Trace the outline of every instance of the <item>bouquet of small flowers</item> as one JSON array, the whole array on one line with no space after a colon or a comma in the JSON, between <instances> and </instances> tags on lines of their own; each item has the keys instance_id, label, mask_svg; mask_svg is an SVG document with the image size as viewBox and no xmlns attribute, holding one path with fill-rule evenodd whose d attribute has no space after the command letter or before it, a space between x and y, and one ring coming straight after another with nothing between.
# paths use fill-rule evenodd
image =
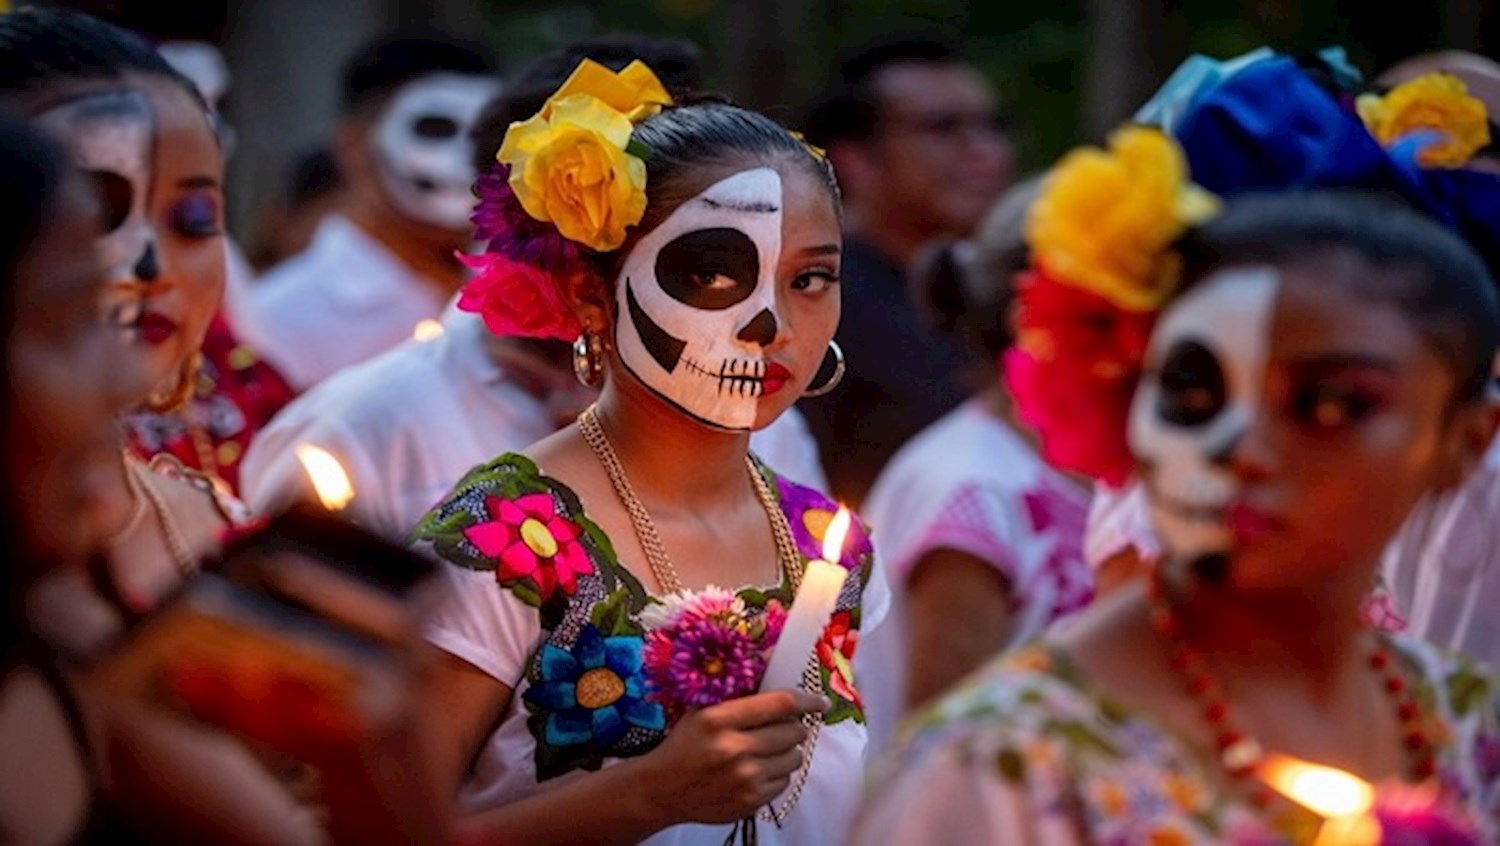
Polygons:
<instances>
[{"instance_id":1,"label":"bouquet of small flowers","mask_svg":"<svg viewBox=\"0 0 1500 846\"><path fill-rule=\"evenodd\" d=\"M699 592L679 591L644 609L640 619L645 629L644 668L648 680L648 697L663 705L672 724L690 710L700 709L757 692L770 654L780 635L787 613L779 601L771 598L762 609L750 608L742 597L721 588L711 586Z\"/></svg>"}]
</instances>

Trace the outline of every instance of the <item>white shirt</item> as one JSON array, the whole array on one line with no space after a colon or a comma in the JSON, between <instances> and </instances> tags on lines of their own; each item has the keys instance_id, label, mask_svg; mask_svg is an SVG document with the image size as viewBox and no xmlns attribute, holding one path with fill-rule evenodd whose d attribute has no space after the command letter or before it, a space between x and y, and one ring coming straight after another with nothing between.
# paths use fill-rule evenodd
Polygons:
<instances>
[{"instance_id":1,"label":"white shirt","mask_svg":"<svg viewBox=\"0 0 1500 846\"><path fill-rule=\"evenodd\" d=\"M1007 649L1040 636L1056 618L1085 606L1092 596L1092 577L1080 551L1089 502L1089 492L1048 466L1011 427L984 408L981 400L970 400L928 427L899 450L881 472L862 510L893 598L891 616L865 639L856 658L870 726L872 751L879 753L904 709L904 670L909 660L903 589L917 561L939 548L964 552L992 565L1010 584L1014 621Z\"/></svg>"},{"instance_id":2,"label":"white shirt","mask_svg":"<svg viewBox=\"0 0 1500 846\"><path fill-rule=\"evenodd\" d=\"M1393 602L1413 634L1433 644L1468 655L1493 667L1500 666L1500 438L1490 448L1483 466L1456 492L1421 502L1388 547L1382 561L1382 573Z\"/></svg>"},{"instance_id":3,"label":"white shirt","mask_svg":"<svg viewBox=\"0 0 1500 846\"><path fill-rule=\"evenodd\" d=\"M439 287L424 279L345 217L330 213L320 224L308 249L269 271L250 291L249 301L238 311L260 353L300 392L345 367L368 359L410 339L418 322L438 317L446 304Z\"/></svg>"},{"instance_id":4,"label":"white shirt","mask_svg":"<svg viewBox=\"0 0 1500 846\"><path fill-rule=\"evenodd\" d=\"M554 432L554 423L541 402L506 375L487 349L485 327L478 317L452 308L443 316L444 334L428 342L409 341L385 354L335 375L288 405L256 437L240 466L241 493L255 513L272 513L295 496L311 493L293 448L300 443L312 443L334 454L345 468L356 494L346 514L379 535L398 541L474 467L507 452L520 450ZM762 432L752 434L751 447L770 467L792 480L825 492L827 487L815 444L801 416L793 408Z\"/></svg>"}]
</instances>

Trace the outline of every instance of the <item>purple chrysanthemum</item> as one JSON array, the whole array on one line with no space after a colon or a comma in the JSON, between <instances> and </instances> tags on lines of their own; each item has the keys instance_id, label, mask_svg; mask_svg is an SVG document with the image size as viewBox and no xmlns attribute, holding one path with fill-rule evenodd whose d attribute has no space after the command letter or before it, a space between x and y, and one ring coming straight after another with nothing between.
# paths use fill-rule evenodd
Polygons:
<instances>
[{"instance_id":1,"label":"purple chrysanthemum","mask_svg":"<svg viewBox=\"0 0 1500 846\"><path fill-rule=\"evenodd\" d=\"M567 239L551 223L537 220L527 213L508 183L510 169L507 165L498 164L478 177L473 189L478 201L471 216L476 240L488 242L487 252L499 253L513 261L531 265L549 273L559 274L576 270L582 261L584 247Z\"/></svg>"},{"instance_id":2,"label":"purple chrysanthemum","mask_svg":"<svg viewBox=\"0 0 1500 846\"><path fill-rule=\"evenodd\" d=\"M680 625L648 633L644 661L650 688L650 698L667 706L670 712L707 707L755 692L765 669L765 659L756 643L745 633L707 617L683 620Z\"/></svg>"}]
</instances>

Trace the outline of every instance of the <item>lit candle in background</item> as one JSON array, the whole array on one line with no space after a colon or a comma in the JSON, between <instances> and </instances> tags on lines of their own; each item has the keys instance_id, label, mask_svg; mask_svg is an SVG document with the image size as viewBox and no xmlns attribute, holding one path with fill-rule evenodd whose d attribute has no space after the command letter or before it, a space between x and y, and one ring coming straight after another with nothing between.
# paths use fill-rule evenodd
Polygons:
<instances>
[{"instance_id":1,"label":"lit candle in background","mask_svg":"<svg viewBox=\"0 0 1500 846\"><path fill-rule=\"evenodd\" d=\"M1381 840L1380 824L1371 813L1375 798L1375 791L1372 785L1347 772L1334 768L1310 763L1286 756L1272 755L1259 767L1259 776L1273 789L1324 819L1312 846L1376 846Z\"/></svg>"},{"instance_id":2,"label":"lit candle in background","mask_svg":"<svg viewBox=\"0 0 1500 846\"><path fill-rule=\"evenodd\" d=\"M414 328L412 338L419 342L427 342L442 336L445 330L439 321L432 319L424 319L417 323Z\"/></svg>"},{"instance_id":3,"label":"lit candle in background","mask_svg":"<svg viewBox=\"0 0 1500 846\"><path fill-rule=\"evenodd\" d=\"M760 689L766 691L799 688L809 657L831 618L848 572L841 564L844 543L851 521L851 514L842 506L831 522L824 536L821 559L808 562L802 580L767 668Z\"/></svg>"},{"instance_id":4,"label":"lit candle in background","mask_svg":"<svg viewBox=\"0 0 1500 846\"><path fill-rule=\"evenodd\" d=\"M354 499L354 490L346 472L334 456L326 450L310 444L301 444L296 447L295 452L309 479L319 500L329 512L340 512Z\"/></svg>"}]
</instances>

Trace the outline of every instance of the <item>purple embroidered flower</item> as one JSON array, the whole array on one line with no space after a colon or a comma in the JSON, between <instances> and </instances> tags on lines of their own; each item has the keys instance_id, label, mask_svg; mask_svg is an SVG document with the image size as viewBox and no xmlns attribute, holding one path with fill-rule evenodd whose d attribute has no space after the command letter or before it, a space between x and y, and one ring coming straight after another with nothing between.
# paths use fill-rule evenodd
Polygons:
<instances>
[{"instance_id":1,"label":"purple embroidered flower","mask_svg":"<svg viewBox=\"0 0 1500 846\"><path fill-rule=\"evenodd\" d=\"M509 167L498 164L478 178L473 189L478 202L471 216L476 240L488 242L487 252L499 253L514 261L531 265L552 274L576 272L583 261L584 247L566 238L550 223L536 220L525 211L508 182Z\"/></svg>"},{"instance_id":2,"label":"purple embroidered flower","mask_svg":"<svg viewBox=\"0 0 1500 846\"><path fill-rule=\"evenodd\" d=\"M669 712L684 708L704 708L755 692L765 669L765 658L759 646L748 634L710 618L686 619L669 629L650 631L646 637L645 665L650 685L650 698L668 705Z\"/></svg>"},{"instance_id":3,"label":"purple embroidered flower","mask_svg":"<svg viewBox=\"0 0 1500 846\"><path fill-rule=\"evenodd\" d=\"M783 509L787 515L793 538L801 554L810 559L821 559L823 538L837 511L837 505L821 493L777 477L777 485ZM844 553L839 563L851 570L862 558L873 553L871 542L862 525L856 519L844 544Z\"/></svg>"}]
</instances>

